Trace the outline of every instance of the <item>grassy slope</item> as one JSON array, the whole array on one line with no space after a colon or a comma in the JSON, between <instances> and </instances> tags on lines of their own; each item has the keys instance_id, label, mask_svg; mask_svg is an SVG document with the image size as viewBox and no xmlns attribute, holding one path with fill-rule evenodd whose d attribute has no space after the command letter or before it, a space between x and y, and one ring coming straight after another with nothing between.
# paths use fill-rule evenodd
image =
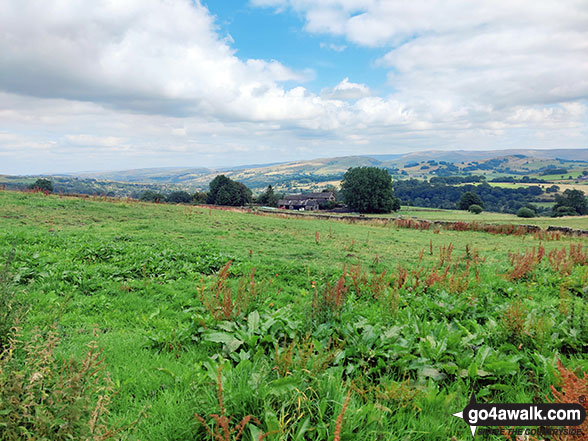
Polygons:
<instances>
[{"instance_id":1,"label":"grassy slope","mask_svg":"<svg viewBox=\"0 0 588 441\"><path fill-rule=\"evenodd\" d=\"M507 283L500 275L509 271L508 253L539 245L532 236L508 237L477 233L419 231L303 219L289 219L178 206L77 199L0 191L0 256L5 259L13 246L17 254L12 266L18 288L31 302L27 326L47 326L58 314L64 353L82 354L85 344L95 337L104 349L108 366L119 392L113 412L122 421L132 421L143 407L149 406L148 417L138 425L132 437L143 440L203 439L203 432L193 420L195 410L204 415L217 412L211 357L231 357L217 344L203 342L198 323L203 321L208 328L217 326L200 304L197 293L198 281L213 282L212 268L233 258L231 281L256 267L256 281L266 284L255 307L262 313L290 317L295 323L309 319L313 280L320 286L336 281L343 265L361 261L365 270L394 274L399 264L412 269L419 267L419 250L424 250L423 265L428 267L439 259L439 247L454 244L456 256L474 248L487 260L480 268L480 281L461 294L449 294L442 288L423 295L400 290L400 309L395 314L386 300L352 299L347 303L339 320L326 321L327 329L309 321L307 331L345 334L346 326L357 327L356 343L342 341L349 359L354 348L368 346L357 360L357 370L346 371L331 359L331 367L290 373L293 382L266 394L266 405L255 398L279 379L272 348L266 354L252 346L248 360L223 368L227 408L240 416L250 412L262 420L263 429L302 430L307 417L312 416L306 439L330 439L350 379L361 390L374 386L390 391L375 404L369 392L365 402L354 392L344 426L343 439L447 439L454 435L463 440L471 436L466 425L449 415L466 405L470 385L476 381L480 395L494 401L525 402L546 394L553 379L554 358L565 346L567 364L588 368L585 358L571 349L569 320L558 312L560 282L571 288L588 282L585 268L577 268L567 280L549 271L538 271L530 283ZM518 351L500 332L506 307L517 299L522 300L530 321L546 318L548 336L542 343L522 337ZM398 359L392 357L366 385L361 372L373 372L370 360L385 356L361 340L369 334L367 326L376 327L376 343L401 338L387 356L408 351ZM448 364L476 356L474 349L487 344L495 367L478 359L480 373L470 365L465 376L456 374ZM544 243L547 251L569 245L570 239ZM432 240L435 255L427 253ZM276 435L267 439L294 439ZM390 336L379 338L386 328ZM476 324L488 315L489 321Z\"/></svg>"}]
</instances>

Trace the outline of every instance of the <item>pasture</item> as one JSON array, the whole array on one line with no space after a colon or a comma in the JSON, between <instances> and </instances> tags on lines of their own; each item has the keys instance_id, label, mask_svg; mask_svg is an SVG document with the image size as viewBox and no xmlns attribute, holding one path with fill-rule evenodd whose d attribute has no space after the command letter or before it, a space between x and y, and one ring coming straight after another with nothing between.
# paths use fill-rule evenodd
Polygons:
<instances>
[{"instance_id":1,"label":"pasture","mask_svg":"<svg viewBox=\"0 0 588 441\"><path fill-rule=\"evenodd\" d=\"M559 388L557 362L578 374L588 371L588 239L555 235L501 235L482 232L408 229L389 224L359 224L302 218L290 218L179 205L169 205L0 191L0 264L6 264L4 287L24 303L21 339L54 329L59 339L58 357L82 359L92 341L101 349L112 384L110 422L131 427L117 435L124 439L162 441L215 439L210 433L220 429L222 439L235 439L242 428L242 439L291 440L471 440L468 425L451 415L465 408L473 387L479 402L542 402L554 398L550 386ZM479 221L549 224L586 228L586 218L520 220L513 216L483 213ZM401 215L451 220L465 212L409 209ZM234 427L246 417L248 423L224 438L223 427Z\"/></svg>"}]
</instances>

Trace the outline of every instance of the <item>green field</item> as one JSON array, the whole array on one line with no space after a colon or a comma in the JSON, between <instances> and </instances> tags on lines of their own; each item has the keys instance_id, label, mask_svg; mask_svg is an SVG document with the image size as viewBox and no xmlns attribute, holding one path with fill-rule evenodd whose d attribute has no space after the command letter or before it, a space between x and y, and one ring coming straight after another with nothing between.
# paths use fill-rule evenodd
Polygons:
<instances>
[{"instance_id":1,"label":"green field","mask_svg":"<svg viewBox=\"0 0 588 441\"><path fill-rule=\"evenodd\" d=\"M400 229L392 225L360 224L302 218L288 218L194 207L0 191L0 257L8 266L7 288L26 303L27 313L22 324L25 339L38 327L43 334L54 322L60 338L59 355L82 357L93 339L102 349L115 392L111 405L111 420L126 425L144 415L122 438L137 440L213 440L195 417L196 412L213 428L215 420L208 415L223 413L218 401L217 373L220 365L224 405L233 425L249 414L255 418L244 430L242 439L251 440L268 431L267 440L333 440L346 397L350 399L342 418L340 440L471 440L469 426L451 415L465 408L473 386L479 402L543 402L551 396L550 385L557 384L556 360L573 370L588 372L587 254L576 245L588 246L588 239L563 237L557 239L471 232ZM587 218L521 220L513 216L482 213L479 221L554 224L586 228ZM428 219L463 220L464 212L409 209L400 214Z\"/></svg>"},{"instance_id":2,"label":"green field","mask_svg":"<svg viewBox=\"0 0 588 441\"><path fill-rule=\"evenodd\" d=\"M572 216L555 218L551 217L520 218L513 214L489 212L483 212L479 215L475 215L469 212L461 210L450 210L434 209L414 207L401 207L403 208L391 216L416 217L420 219L429 220L461 221L468 222L475 221L483 223L494 223L539 225L544 228L551 225L568 227L578 229L588 229L588 216Z\"/></svg>"}]
</instances>

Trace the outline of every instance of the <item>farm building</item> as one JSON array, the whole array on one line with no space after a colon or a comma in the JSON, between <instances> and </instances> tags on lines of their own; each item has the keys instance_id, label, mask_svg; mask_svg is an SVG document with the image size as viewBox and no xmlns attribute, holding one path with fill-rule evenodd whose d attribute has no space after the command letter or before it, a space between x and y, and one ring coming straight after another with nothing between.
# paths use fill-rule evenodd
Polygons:
<instances>
[{"instance_id":1,"label":"farm building","mask_svg":"<svg viewBox=\"0 0 588 441\"><path fill-rule=\"evenodd\" d=\"M324 205L331 201L335 203L336 199L333 192L323 192L321 193L312 193L296 195L288 195L278 201L278 208L283 209L300 210L309 211L318 210L320 205Z\"/></svg>"}]
</instances>

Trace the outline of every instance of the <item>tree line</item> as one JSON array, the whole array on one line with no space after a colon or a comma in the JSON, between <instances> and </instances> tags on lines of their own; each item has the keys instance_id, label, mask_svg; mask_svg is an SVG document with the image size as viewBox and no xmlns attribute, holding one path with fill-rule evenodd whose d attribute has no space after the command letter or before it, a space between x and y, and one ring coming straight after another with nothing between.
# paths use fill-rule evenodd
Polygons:
<instances>
[{"instance_id":1,"label":"tree line","mask_svg":"<svg viewBox=\"0 0 588 441\"><path fill-rule=\"evenodd\" d=\"M534 204L544 192L539 186L530 186L518 188L506 188L491 186L483 180L472 179L468 177L439 177L426 181L414 179L392 181L392 177L386 169L375 167L356 167L348 169L341 182L340 197L350 210L362 213L387 213L398 210L401 204L406 205L446 209L462 209L478 213L483 210L498 212L515 213L522 217L532 217L538 215L563 216L588 214L588 202L582 191L569 189L560 194L555 194L555 204L551 209L539 207ZM251 190L245 184L233 180L224 175L218 175L209 183L209 192L199 192L191 193L181 190L166 194L153 190L144 191L138 198L143 201L194 204L206 204L236 206L244 206L254 203L275 207L284 195L275 191L270 184L256 199ZM38 179L30 188L51 192L54 188L48 179ZM335 187L329 189L336 193Z\"/></svg>"}]
</instances>

